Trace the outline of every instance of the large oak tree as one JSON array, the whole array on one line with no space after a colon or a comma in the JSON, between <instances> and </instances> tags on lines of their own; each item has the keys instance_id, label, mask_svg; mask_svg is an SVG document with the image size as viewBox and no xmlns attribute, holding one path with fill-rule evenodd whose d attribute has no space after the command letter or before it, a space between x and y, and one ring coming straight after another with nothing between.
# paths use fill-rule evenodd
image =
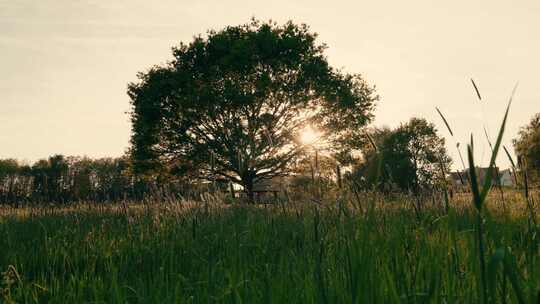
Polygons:
<instances>
[{"instance_id":1,"label":"large oak tree","mask_svg":"<svg viewBox=\"0 0 540 304\"><path fill-rule=\"evenodd\" d=\"M173 48L173 59L167 65L155 66L138 76L140 81L129 84L128 93L132 101L132 152L136 170L141 173L162 170L179 174L195 173L196 177L211 180L223 178L242 185L252 199L253 186L258 180L286 174L292 161L303 151L297 135L303 128L310 124L323 131L327 140L338 144L360 134L362 128L370 122L377 97L373 89L358 75L347 74L329 66L324 53L325 45L316 43L316 35L305 25L297 25L291 22L281 25L253 20L248 24L228 27L219 31L209 31L206 37L199 36L189 43Z\"/></svg>"}]
</instances>

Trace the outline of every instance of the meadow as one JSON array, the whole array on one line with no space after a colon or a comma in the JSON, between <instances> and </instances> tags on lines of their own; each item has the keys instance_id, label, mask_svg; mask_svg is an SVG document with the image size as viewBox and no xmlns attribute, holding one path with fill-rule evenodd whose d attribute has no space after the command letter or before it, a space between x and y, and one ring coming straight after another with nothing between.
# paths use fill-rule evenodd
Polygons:
<instances>
[{"instance_id":1,"label":"meadow","mask_svg":"<svg viewBox=\"0 0 540 304\"><path fill-rule=\"evenodd\" d=\"M317 10L315 3L259 6L265 19L259 21L254 3L215 5L151 5L137 17L135 5L68 5L4 5L0 0L0 14L9 28L1 43L15 47L9 57L8 83L3 98L7 128L0 135L1 155L21 157L0 159L0 303L423 303L540 304L540 112L518 130L512 125L512 146L503 146L503 135L517 84L513 88L498 133L490 134L502 81L519 73L529 87L537 59L517 61L518 70L503 62L536 53L540 45L528 37L536 9L514 5L492 11L494 18L489 24L490 4L475 10L468 2L462 7L404 4L347 8L335 2ZM476 104L463 94L461 78L467 69L484 77L488 94L483 96L471 77ZM520 118L537 110L535 86L525 89L518 113ZM450 118L460 124L456 131L479 133L474 124L481 121L484 134L464 142L443 114L445 108L456 112ZM245 7L253 17L246 22L191 35L200 25L221 25L243 15ZM421 116L433 106L446 129L441 135L436 124ZM37 160L51 150L96 155L101 158L56 154ZM320 38L307 24L283 19L292 17L323 26ZM180 37L192 37L173 46L165 59L161 47ZM329 34L336 45L331 51L322 38ZM381 92L364 74L383 82ZM118 81L130 73L129 84L118 86ZM504 22L520 24L524 28L509 28ZM160 61L146 67L153 55ZM347 71L365 67L363 73Z\"/></svg>"},{"instance_id":2,"label":"meadow","mask_svg":"<svg viewBox=\"0 0 540 304\"><path fill-rule=\"evenodd\" d=\"M478 213L472 204L473 196L465 193L450 200L448 210L442 195L421 198L404 195L385 196L368 192L355 196L343 193L318 204L311 201L281 201L265 205L231 204L220 195L207 195L198 201L164 197L147 200L143 203L122 202L107 204L80 203L68 206L47 206L0 209L0 236L1 298L4 303L480 303L539 303L540 269L538 237L537 215L531 214L521 193L511 191L504 194L504 202L496 191L488 195L483 220L483 252L486 262L484 272L479 258L477 226ZM536 193L528 199L537 199Z\"/></svg>"}]
</instances>

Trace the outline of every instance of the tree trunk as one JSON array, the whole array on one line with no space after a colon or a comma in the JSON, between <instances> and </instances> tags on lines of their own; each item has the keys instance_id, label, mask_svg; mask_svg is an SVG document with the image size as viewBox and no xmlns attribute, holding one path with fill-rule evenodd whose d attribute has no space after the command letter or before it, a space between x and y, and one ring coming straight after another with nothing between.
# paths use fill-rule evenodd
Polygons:
<instances>
[{"instance_id":1,"label":"tree trunk","mask_svg":"<svg viewBox=\"0 0 540 304\"><path fill-rule=\"evenodd\" d=\"M242 180L243 182L244 189L246 192L248 200L248 203L253 204L255 200L254 197L254 187L253 178L249 177L247 177Z\"/></svg>"},{"instance_id":2,"label":"tree trunk","mask_svg":"<svg viewBox=\"0 0 540 304\"><path fill-rule=\"evenodd\" d=\"M342 187L342 183L341 168L339 164L336 166L336 170L337 180L338 188L341 189Z\"/></svg>"},{"instance_id":3,"label":"tree trunk","mask_svg":"<svg viewBox=\"0 0 540 304\"><path fill-rule=\"evenodd\" d=\"M230 190L231 196L234 200L235 197L235 193L233 183L229 183Z\"/></svg>"}]
</instances>

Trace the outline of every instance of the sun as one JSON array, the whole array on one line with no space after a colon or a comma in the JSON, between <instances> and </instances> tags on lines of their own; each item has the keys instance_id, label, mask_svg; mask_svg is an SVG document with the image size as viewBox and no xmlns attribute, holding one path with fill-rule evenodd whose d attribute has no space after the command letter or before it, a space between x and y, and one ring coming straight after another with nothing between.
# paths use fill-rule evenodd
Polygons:
<instances>
[{"instance_id":1,"label":"sun","mask_svg":"<svg viewBox=\"0 0 540 304\"><path fill-rule=\"evenodd\" d=\"M300 138L302 143L306 145L311 145L315 143L320 139L321 135L321 133L310 126L306 126L300 133Z\"/></svg>"}]
</instances>

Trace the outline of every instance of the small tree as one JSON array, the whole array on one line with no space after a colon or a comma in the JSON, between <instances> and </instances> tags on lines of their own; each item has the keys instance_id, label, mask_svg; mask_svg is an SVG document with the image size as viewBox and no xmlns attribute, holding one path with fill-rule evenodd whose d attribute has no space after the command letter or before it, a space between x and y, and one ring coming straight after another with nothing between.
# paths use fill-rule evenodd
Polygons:
<instances>
[{"instance_id":1,"label":"small tree","mask_svg":"<svg viewBox=\"0 0 540 304\"><path fill-rule=\"evenodd\" d=\"M325 46L315 44L316 35L310 32L306 25L296 25L290 22L280 26L272 22L264 23L254 20L249 24L228 27L220 31L209 31L207 38L197 37L188 45L182 44L173 50L174 59L166 66L155 66L147 72L139 74L140 81L129 85L128 93L132 101L132 151L136 173L155 173L158 169L180 174L196 172L198 177L209 180L226 179L242 185L252 200L254 185L258 180L286 174L290 164L303 150L297 139L300 130L310 124L327 131L328 141L343 141L345 136L359 132L371 119L376 97L373 89L358 75L348 75L330 67L323 53Z\"/></svg>"},{"instance_id":2,"label":"small tree","mask_svg":"<svg viewBox=\"0 0 540 304\"><path fill-rule=\"evenodd\" d=\"M536 113L531 120L528 125L522 127L518 133L518 137L513 140L514 147L517 155L523 165L523 169L527 170L531 179L538 180L540 177L540 113Z\"/></svg>"},{"instance_id":3,"label":"small tree","mask_svg":"<svg viewBox=\"0 0 540 304\"><path fill-rule=\"evenodd\" d=\"M357 169L356 176L362 176L367 183L381 187L393 183L401 189L417 192L424 189L433 187L441 177L441 164L447 173L451 162L446 150L444 138L439 137L435 126L424 119L413 118L408 122L393 130L385 129L376 129L371 132L369 144L364 153L364 161Z\"/></svg>"}]
</instances>

